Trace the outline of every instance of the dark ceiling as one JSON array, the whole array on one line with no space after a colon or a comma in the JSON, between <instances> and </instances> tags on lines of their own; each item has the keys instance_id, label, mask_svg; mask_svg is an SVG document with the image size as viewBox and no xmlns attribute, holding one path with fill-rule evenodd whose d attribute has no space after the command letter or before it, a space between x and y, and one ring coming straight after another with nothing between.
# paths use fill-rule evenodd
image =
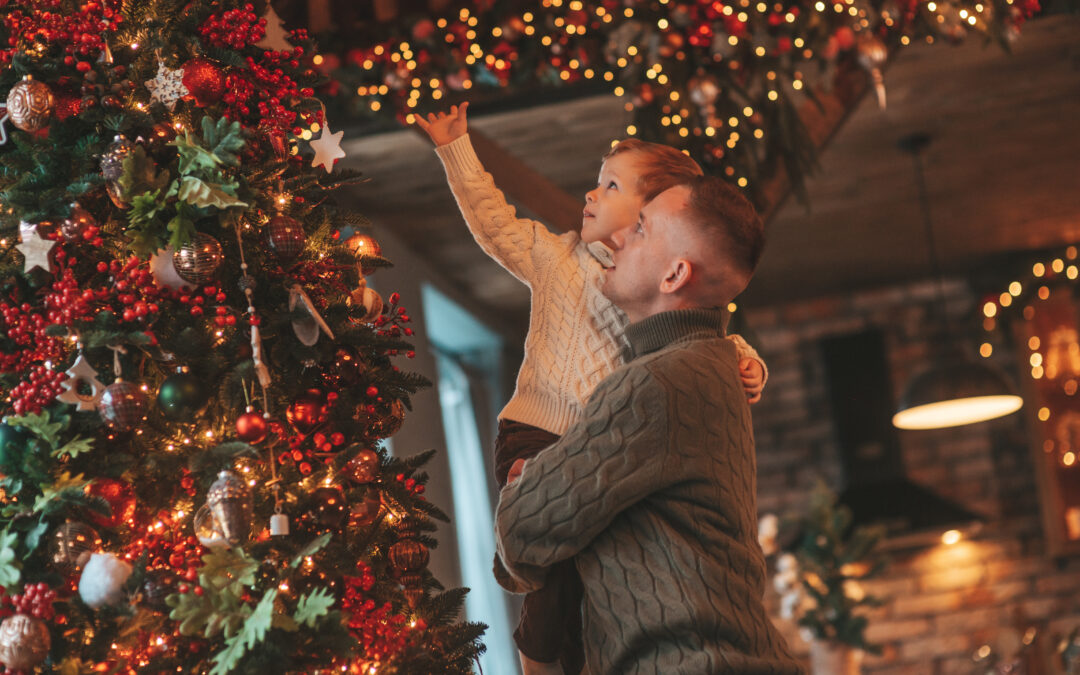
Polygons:
<instances>
[{"instance_id":1,"label":"dark ceiling","mask_svg":"<svg viewBox=\"0 0 1080 675\"><path fill-rule=\"evenodd\" d=\"M1010 253L1080 241L1080 16L1057 16L1028 22L1011 55L973 38L959 47L916 45L897 53L885 74L889 108L881 111L872 95L863 99L823 151L819 175L809 183L810 210L789 198L768 223L769 244L756 276L741 302L757 306L875 286L927 275L928 267L924 230L918 206L911 157L898 150L897 141L911 132L927 132L933 139L924 156L931 212L943 265L954 272L975 269ZM528 290L484 255L469 237L445 182L440 164L425 139L408 130L357 139L347 144L345 164L363 171L371 180L349 197L378 227L388 229L434 266L465 295L524 327L528 310ZM472 119L473 126L568 193L579 197L594 185L600 158L613 139L623 136L626 121L620 100L605 95Z\"/></svg>"}]
</instances>

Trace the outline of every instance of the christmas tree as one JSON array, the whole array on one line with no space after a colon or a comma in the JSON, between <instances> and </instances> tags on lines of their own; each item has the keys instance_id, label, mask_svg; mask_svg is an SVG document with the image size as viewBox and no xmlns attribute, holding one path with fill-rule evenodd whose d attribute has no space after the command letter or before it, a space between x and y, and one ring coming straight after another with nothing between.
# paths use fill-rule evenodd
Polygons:
<instances>
[{"instance_id":1,"label":"christmas tree","mask_svg":"<svg viewBox=\"0 0 1080 675\"><path fill-rule=\"evenodd\" d=\"M314 91L322 82L312 66L313 46L303 30L271 34L252 6L224 0L41 0L3 4L0 92L8 92L0 149L0 376L4 422L0 427L0 661L8 672L109 673L471 673L483 626L457 622L465 590L444 590L426 569L434 519L447 518L425 499L422 466L431 452L392 458L380 442L397 431L423 378L398 369L396 360L411 356L409 318L396 293L383 299L364 283L385 261L361 216L333 205L331 191L357 182L357 173L332 170L342 135L331 132Z\"/></svg>"}]
</instances>

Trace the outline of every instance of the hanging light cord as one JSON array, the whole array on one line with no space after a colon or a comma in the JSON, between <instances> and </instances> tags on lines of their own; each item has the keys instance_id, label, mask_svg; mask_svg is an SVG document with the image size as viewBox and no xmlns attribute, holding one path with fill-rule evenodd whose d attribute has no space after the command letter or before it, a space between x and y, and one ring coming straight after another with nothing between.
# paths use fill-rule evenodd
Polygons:
<instances>
[{"instance_id":1,"label":"hanging light cord","mask_svg":"<svg viewBox=\"0 0 1080 675\"><path fill-rule=\"evenodd\" d=\"M902 138L899 142L899 146L902 150L911 154L913 162L918 200L925 230L927 252L931 273L935 281L938 302L946 337L951 338L954 334L952 323L949 315L944 280L936 244L923 166L923 151L930 142L929 135L916 133Z\"/></svg>"}]
</instances>

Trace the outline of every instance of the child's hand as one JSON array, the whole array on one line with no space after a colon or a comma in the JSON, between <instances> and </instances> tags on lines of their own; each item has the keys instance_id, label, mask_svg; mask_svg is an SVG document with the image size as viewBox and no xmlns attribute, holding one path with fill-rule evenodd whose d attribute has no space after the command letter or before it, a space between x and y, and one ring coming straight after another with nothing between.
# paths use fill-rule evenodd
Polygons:
<instances>
[{"instance_id":1,"label":"child's hand","mask_svg":"<svg viewBox=\"0 0 1080 675\"><path fill-rule=\"evenodd\" d=\"M764 371L761 364L756 359L748 358L742 358L739 363L739 372L749 403L753 404L760 401L764 384Z\"/></svg>"},{"instance_id":2,"label":"child's hand","mask_svg":"<svg viewBox=\"0 0 1080 675\"><path fill-rule=\"evenodd\" d=\"M507 481L507 486L513 483L522 475L525 460L518 458L513 464L508 472Z\"/></svg>"},{"instance_id":3,"label":"child's hand","mask_svg":"<svg viewBox=\"0 0 1080 675\"><path fill-rule=\"evenodd\" d=\"M426 121L420 114L415 116L416 124L425 131L437 146L446 145L468 132L466 113L469 102L463 102L460 107L452 106L449 113L428 114Z\"/></svg>"}]
</instances>

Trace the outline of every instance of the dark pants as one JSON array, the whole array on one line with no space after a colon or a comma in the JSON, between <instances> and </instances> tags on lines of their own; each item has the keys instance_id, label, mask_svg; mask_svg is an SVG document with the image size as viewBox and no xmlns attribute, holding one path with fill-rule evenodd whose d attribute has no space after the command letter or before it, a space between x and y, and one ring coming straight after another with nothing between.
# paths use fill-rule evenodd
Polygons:
<instances>
[{"instance_id":1,"label":"dark pants","mask_svg":"<svg viewBox=\"0 0 1080 675\"><path fill-rule=\"evenodd\" d=\"M560 662L567 675L577 675L584 667L581 611L583 596L582 582L572 559L558 563L551 567L542 589L526 595L523 602L520 619L514 638L519 650L529 658L542 663ZM533 426L510 420L500 420L495 447L495 471L497 483L500 489L505 486L508 472L516 459L529 459L558 440L558 436Z\"/></svg>"}]
</instances>

